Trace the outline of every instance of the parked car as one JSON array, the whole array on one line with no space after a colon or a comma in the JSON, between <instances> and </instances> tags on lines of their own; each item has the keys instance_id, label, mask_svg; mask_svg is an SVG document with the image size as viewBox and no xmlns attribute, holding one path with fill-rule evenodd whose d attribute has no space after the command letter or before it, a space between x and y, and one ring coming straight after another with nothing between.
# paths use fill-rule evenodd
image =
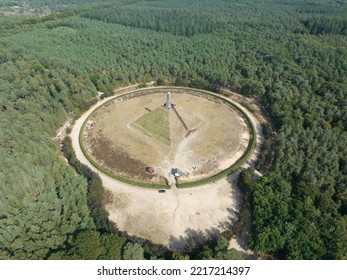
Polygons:
<instances>
[{"instance_id":1,"label":"parked car","mask_svg":"<svg viewBox=\"0 0 347 280\"><path fill-rule=\"evenodd\" d=\"M165 193L167 191L162 189L157 191L160 193Z\"/></svg>"}]
</instances>

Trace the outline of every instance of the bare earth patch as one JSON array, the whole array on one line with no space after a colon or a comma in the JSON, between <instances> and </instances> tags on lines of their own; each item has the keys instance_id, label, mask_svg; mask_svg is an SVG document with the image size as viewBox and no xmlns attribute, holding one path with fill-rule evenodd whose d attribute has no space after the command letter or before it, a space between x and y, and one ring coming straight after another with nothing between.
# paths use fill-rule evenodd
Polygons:
<instances>
[{"instance_id":1,"label":"bare earth patch","mask_svg":"<svg viewBox=\"0 0 347 280\"><path fill-rule=\"evenodd\" d=\"M235 214L233 209L238 208L239 195L237 190L230 185L230 178L221 180L218 184L212 184L190 189L182 189L172 188L164 193L159 193L156 191L145 189L116 184L112 187L112 183L107 185L112 197L112 202L107 205L107 209L110 214L109 218L117 223L120 230L127 231L128 234L138 236L150 240L155 243L163 244L176 251L182 250L186 244L185 236L190 231L200 232L205 234L207 229L217 231L228 229L234 218Z\"/></svg>"}]
</instances>

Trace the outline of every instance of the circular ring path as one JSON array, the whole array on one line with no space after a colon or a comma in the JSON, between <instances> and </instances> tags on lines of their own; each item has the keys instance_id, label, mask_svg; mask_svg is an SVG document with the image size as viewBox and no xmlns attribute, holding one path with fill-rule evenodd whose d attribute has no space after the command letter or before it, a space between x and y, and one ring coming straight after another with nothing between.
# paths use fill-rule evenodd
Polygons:
<instances>
[{"instance_id":1,"label":"circular ring path","mask_svg":"<svg viewBox=\"0 0 347 280\"><path fill-rule=\"evenodd\" d=\"M170 249L179 251L184 248L187 236L197 233L199 235L215 233L229 228L232 223L239 206L241 195L236 186L238 170L227 177L193 188L170 188L163 194L154 189L139 187L122 182L101 172L87 159L80 146L80 132L89 115L98 107L116 97L112 96L99 101L86 112L74 123L70 135L76 155L80 162L88 166L100 175L108 198L106 208L110 214L109 219L116 223L119 229L126 232L130 235L138 236L169 247ZM262 140L261 125L253 115L244 107L227 98L219 97L240 107L252 124L256 132L256 145L246 162L242 164L241 168L246 168L256 161Z\"/></svg>"}]
</instances>

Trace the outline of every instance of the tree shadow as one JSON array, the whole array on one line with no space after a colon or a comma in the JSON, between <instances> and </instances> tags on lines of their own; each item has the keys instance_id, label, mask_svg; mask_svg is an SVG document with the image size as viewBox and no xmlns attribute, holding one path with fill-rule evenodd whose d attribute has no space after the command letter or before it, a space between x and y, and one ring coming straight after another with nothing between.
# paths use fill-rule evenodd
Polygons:
<instances>
[{"instance_id":1,"label":"tree shadow","mask_svg":"<svg viewBox=\"0 0 347 280\"><path fill-rule=\"evenodd\" d=\"M204 230L196 230L189 228L185 230L185 236L181 236L177 237L171 236L169 242L169 246L168 244L169 249L175 252L184 253L190 253L206 245L208 246L213 244L220 235L220 230L216 228L212 228Z\"/></svg>"},{"instance_id":2,"label":"tree shadow","mask_svg":"<svg viewBox=\"0 0 347 280\"><path fill-rule=\"evenodd\" d=\"M236 201L234 209L228 209L229 214L230 218L233 217L232 222L227 225L220 225L221 227L224 226L230 230L232 234L232 238L237 247L243 251L246 255L248 259L256 259L256 256L250 250L249 245L248 245L251 237L252 229L251 209L250 200L249 196L241 190L238 186L237 181L239 176L241 172L247 169L247 167L240 167L236 172L228 176L227 180L233 188L232 192L233 198Z\"/></svg>"},{"instance_id":3,"label":"tree shadow","mask_svg":"<svg viewBox=\"0 0 347 280\"><path fill-rule=\"evenodd\" d=\"M239 169L228 176L227 177L226 179L229 184L230 184L231 190L231 194L233 199L236 203L234 207L235 209L236 207L237 211L239 210L243 202L244 198L244 194L238 186L237 182L238 180L238 178L241 172L245 170L247 168L241 167Z\"/></svg>"}]
</instances>

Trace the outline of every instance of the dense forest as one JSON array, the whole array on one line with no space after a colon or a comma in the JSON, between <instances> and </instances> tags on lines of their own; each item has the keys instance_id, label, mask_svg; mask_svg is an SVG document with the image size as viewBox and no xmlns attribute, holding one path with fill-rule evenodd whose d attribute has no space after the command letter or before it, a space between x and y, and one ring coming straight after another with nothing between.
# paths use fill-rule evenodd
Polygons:
<instances>
[{"instance_id":1,"label":"dense forest","mask_svg":"<svg viewBox=\"0 0 347 280\"><path fill-rule=\"evenodd\" d=\"M191 243L182 254L172 253L163 248L118 232L116 226L109 222L103 206L103 194L100 178L90 170L76 161L68 138L64 141L63 150L69 164L63 158L53 140L57 128L62 125L70 113L80 114L94 102L99 90L111 95L113 87L156 80L162 84L182 85L208 89L219 92L221 88L227 88L257 99L269 113L277 134L276 143L266 149L276 149L276 158L271 171L255 183L247 172L240 181L252 220L252 235L249 245L254 252L264 257L280 259L347 259L347 7L344 1L322 0L301 1L259 0L238 1L176 0L136 1L29 0L5 1L0 2L0 188L2 195L0 206L0 259L7 259L212 259L234 259L243 257L239 252L227 249L228 239L234 232L222 234L218 240L206 240L205 244ZM1 15L2 11L13 10L24 5L35 8L34 13ZM39 13L42 6L50 7L50 14L43 16Z\"/></svg>"}]
</instances>

